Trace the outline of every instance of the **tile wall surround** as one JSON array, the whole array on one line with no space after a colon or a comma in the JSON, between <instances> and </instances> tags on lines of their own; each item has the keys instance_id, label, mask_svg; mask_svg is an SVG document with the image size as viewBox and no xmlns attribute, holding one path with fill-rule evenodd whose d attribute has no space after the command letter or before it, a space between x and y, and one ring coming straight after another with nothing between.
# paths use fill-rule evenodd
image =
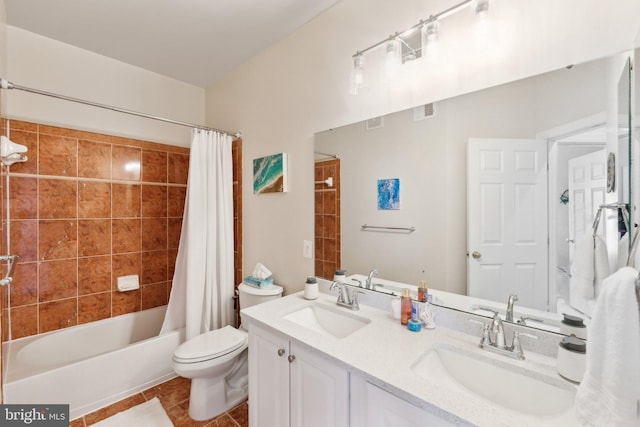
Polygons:
<instances>
[{"instance_id":1,"label":"tile wall surround","mask_svg":"<svg viewBox=\"0 0 640 427\"><path fill-rule=\"evenodd\" d=\"M10 251L21 256L9 294L3 289L2 319L4 324L2 340L8 340L9 310L12 339L50 331L167 304L180 236L189 164L189 149L185 148L15 120L6 120L3 129L13 142L28 145L28 162L11 165L9 192L10 211L4 210L2 244L6 248L6 225L10 226ZM138 273L140 280L140 289L127 292L116 292L117 277ZM239 155L241 144L234 143L234 154ZM241 229L239 216L235 225L237 230ZM235 204L240 207L242 200L234 198ZM6 168L3 168L2 183L6 178ZM241 244L235 250L241 255ZM3 206L7 200L3 191Z\"/></svg>"},{"instance_id":2,"label":"tile wall surround","mask_svg":"<svg viewBox=\"0 0 640 427\"><path fill-rule=\"evenodd\" d=\"M315 274L321 277L332 278L336 269L341 268L340 199L340 159L315 162L315 205L314 209L315 215ZM333 186L329 187L323 183L317 183L330 177L333 177Z\"/></svg>"}]
</instances>

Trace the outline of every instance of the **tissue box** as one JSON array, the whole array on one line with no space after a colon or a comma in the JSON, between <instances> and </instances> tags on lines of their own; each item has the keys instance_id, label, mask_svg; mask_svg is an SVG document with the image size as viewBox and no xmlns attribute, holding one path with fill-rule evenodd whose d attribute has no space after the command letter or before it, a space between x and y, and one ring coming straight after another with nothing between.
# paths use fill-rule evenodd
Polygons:
<instances>
[{"instance_id":1,"label":"tissue box","mask_svg":"<svg viewBox=\"0 0 640 427\"><path fill-rule=\"evenodd\" d=\"M272 278L262 279L258 279L252 276L248 276L243 279L243 283L258 288L262 288L273 285L273 280Z\"/></svg>"}]
</instances>

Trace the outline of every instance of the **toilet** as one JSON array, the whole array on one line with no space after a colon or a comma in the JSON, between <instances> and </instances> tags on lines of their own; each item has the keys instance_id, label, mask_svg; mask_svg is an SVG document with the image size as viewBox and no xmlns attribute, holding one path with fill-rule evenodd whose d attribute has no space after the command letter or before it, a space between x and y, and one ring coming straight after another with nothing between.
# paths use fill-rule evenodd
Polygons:
<instances>
[{"instance_id":1,"label":"toilet","mask_svg":"<svg viewBox=\"0 0 640 427\"><path fill-rule=\"evenodd\" d=\"M228 326L201 334L185 342L175 349L172 359L172 367L179 376L192 379L190 392L189 415L192 419L201 421L210 419L235 406L247 398L248 388L248 365L247 361L248 341L248 333L241 325L239 329ZM264 288L255 288L242 283L238 287L241 308L245 308L281 297L283 288L274 284Z\"/></svg>"}]
</instances>

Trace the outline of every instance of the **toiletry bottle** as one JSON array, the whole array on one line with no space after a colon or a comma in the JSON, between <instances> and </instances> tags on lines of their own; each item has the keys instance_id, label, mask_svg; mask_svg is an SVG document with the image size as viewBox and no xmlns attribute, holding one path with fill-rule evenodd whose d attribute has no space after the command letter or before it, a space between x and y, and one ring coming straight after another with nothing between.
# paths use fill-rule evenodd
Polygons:
<instances>
[{"instance_id":1,"label":"toiletry bottle","mask_svg":"<svg viewBox=\"0 0 640 427\"><path fill-rule=\"evenodd\" d=\"M420 331L422 327L422 322L418 320L419 314L419 305L423 303L416 301L412 301L412 308L411 317L409 320L407 325L409 330L416 332Z\"/></svg>"},{"instance_id":2,"label":"toiletry bottle","mask_svg":"<svg viewBox=\"0 0 640 427\"><path fill-rule=\"evenodd\" d=\"M421 280L419 281L418 294L418 301L421 302L426 302L427 300L428 289L427 287L426 280Z\"/></svg>"},{"instance_id":3,"label":"toiletry bottle","mask_svg":"<svg viewBox=\"0 0 640 427\"><path fill-rule=\"evenodd\" d=\"M409 320L411 316L412 308L412 302L410 296L410 290L405 288L402 292L401 303L401 325L407 325Z\"/></svg>"}]
</instances>

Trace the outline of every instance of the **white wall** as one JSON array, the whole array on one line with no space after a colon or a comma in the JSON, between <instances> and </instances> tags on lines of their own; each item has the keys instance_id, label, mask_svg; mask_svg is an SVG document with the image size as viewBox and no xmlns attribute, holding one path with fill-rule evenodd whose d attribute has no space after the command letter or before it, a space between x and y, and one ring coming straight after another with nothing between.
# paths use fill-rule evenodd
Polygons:
<instances>
[{"instance_id":1,"label":"white wall","mask_svg":"<svg viewBox=\"0 0 640 427\"><path fill-rule=\"evenodd\" d=\"M0 75L6 75L7 47L6 34L7 32L5 2L4 0L0 0ZM4 113L6 105L6 97L0 94L0 112Z\"/></svg>"},{"instance_id":2,"label":"white wall","mask_svg":"<svg viewBox=\"0 0 640 427\"><path fill-rule=\"evenodd\" d=\"M131 110L197 124L204 123L205 90L164 76L14 27L7 26L7 67L2 76L14 84ZM63 126L127 137L185 146L190 144L189 128L101 109L14 90L1 93L8 99L3 114L10 118Z\"/></svg>"},{"instance_id":3,"label":"white wall","mask_svg":"<svg viewBox=\"0 0 640 427\"><path fill-rule=\"evenodd\" d=\"M252 159L277 152L289 152L291 190L287 194L253 196L250 185L243 186L244 270L249 273L257 261L262 262L274 271L276 280L292 291L301 289L305 277L313 272L313 261L302 258L302 240L313 238L313 134L319 131L486 87L597 58L632 48L640 23L640 3L635 0L618 0L613 4L596 0L524 0L495 2L495 21L491 52L469 42L467 30L473 27L470 14L460 13L445 21L440 28L450 36L448 55L439 65L422 59L406 67L407 73L397 84L385 89L373 88L368 95L354 97L348 94L348 78L352 54L434 13L438 13L457 1L407 0L399 3L382 0L343 0L286 39L252 59L207 90L206 102L207 124L241 130L243 134L243 175L247 184L251 183Z\"/></svg>"}]
</instances>

